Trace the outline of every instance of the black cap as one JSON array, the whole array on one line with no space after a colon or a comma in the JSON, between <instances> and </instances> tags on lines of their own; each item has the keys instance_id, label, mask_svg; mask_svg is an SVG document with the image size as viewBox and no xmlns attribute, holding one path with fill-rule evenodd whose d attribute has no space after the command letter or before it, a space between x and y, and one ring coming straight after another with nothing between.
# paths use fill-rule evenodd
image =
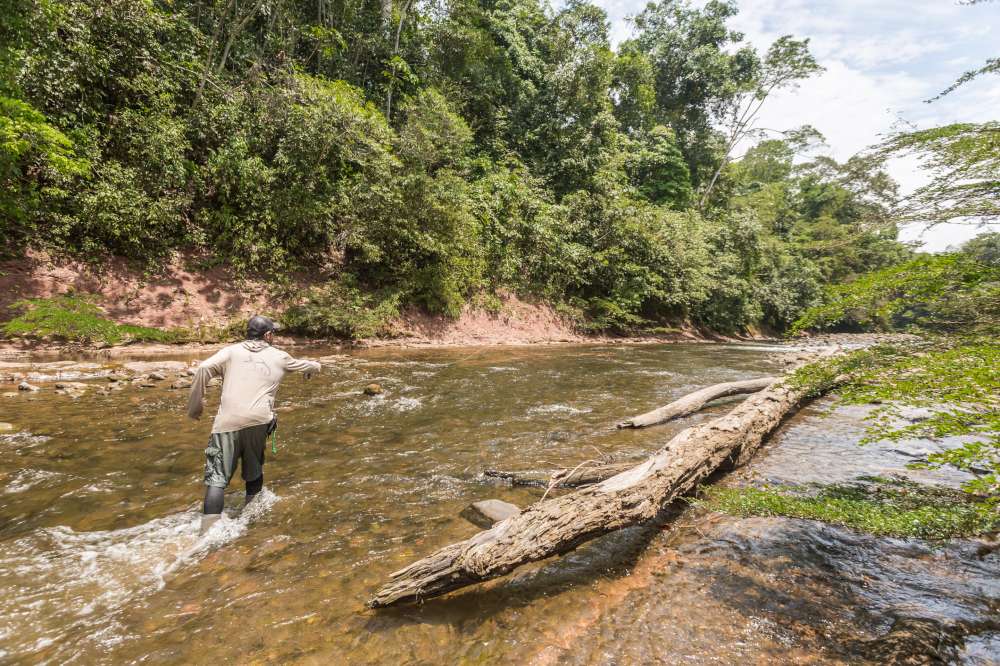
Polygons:
<instances>
[{"instance_id":1,"label":"black cap","mask_svg":"<svg viewBox=\"0 0 1000 666\"><path fill-rule=\"evenodd\" d=\"M247 339L262 339L266 333L278 330L278 324L271 319L261 315L254 315L249 320L247 326Z\"/></svg>"}]
</instances>

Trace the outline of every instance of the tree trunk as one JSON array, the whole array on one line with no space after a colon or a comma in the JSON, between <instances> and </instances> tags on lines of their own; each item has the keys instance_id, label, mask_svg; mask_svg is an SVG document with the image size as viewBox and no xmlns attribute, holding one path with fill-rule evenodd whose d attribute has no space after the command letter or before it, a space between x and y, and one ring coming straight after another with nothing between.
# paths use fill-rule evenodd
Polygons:
<instances>
[{"instance_id":1,"label":"tree trunk","mask_svg":"<svg viewBox=\"0 0 1000 666\"><path fill-rule=\"evenodd\" d=\"M665 406L632 418L617 424L617 428L642 428L662 423L697 412L709 402L719 398L757 392L766 388L777 380L773 377L762 377L764 378L717 384L691 393Z\"/></svg>"},{"instance_id":2,"label":"tree trunk","mask_svg":"<svg viewBox=\"0 0 1000 666\"><path fill-rule=\"evenodd\" d=\"M724 417L684 429L644 462L598 484L582 488L562 496L541 501L465 541L449 545L391 575L390 581L375 593L367 604L373 608L426 599L504 575L524 564L541 560L570 551L585 542L610 532L648 521L675 499L694 490L728 460L739 462L747 460L781 421L806 395L806 389L776 383L745 400Z\"/></svg>"}]
</instances>

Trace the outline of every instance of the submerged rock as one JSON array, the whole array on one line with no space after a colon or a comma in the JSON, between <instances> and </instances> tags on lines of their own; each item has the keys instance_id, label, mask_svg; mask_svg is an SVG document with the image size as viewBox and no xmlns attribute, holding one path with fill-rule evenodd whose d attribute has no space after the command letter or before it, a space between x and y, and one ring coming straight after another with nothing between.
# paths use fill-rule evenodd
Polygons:
<instances>
[{"instance_id":1,"label":"submerged rock","mask_svg":"<svg viewBox=\"0 0 1000 666\"><path fill-rule=\"evenodd\" d=\"M384 389L380 384L376 383L371 383L364 387L363 392L365 395L372 396L378 395L384 393Z\"/></svg>"},{"instance_id":2,"label":"submerged rock","mask_svg":"<svg viewBox=\"0 0 1000 666\"><path fill-rule=\"evenodd\" d=\"M179 378L173 382L170 386L171 389L183 389L190 388L193 382L191 380L183 378Z\"/></svg>"},{"instance_id":3,"label":"submerged rock","mask_svg":"<svg viewBox=\"0 0 1000 666\"><path fill-rule=\"evenodd\" d=\"M27 382L28 381L23 381L18 384L18 390L23 391L32 392L36 392L40 390L40 388Z\"/></svg>"},{"instance_id":4,"label":"submerged rock","mask_svg":"<svg viewBox=\"0 0 1000 666\"><path fill-rule=\"evenodd\" d=\"M486 529L491 527L496 523L521 513L520 508L513 504L496 499L488 499L472 503L459 514L473 524Z\"/></svg>"},{"instance_id":5,"label":"submerged rock","mask_svg":"<svg viewBox=\"0 0 1000 666\"><path fill-rule=\"evenodd\" d=\"M63 389L73 391L82 391L87 389L90 387L86 384L81 382L57 382L55 385L56 389Z\"/></svg>"}]
</instances>

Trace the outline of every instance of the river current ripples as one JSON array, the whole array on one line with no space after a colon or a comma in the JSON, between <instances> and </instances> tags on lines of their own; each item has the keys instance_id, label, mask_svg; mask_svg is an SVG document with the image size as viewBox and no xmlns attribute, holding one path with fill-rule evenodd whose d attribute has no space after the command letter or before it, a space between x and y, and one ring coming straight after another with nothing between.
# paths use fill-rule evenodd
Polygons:
<instances>
[{"instance_id":1,"label":"river current ripples","mask_svg":"<svg viewBox=\"0 0 1000 666\"><path fill-rule=\"evenodd\" d=\"M294 352L324 360L324 373L309 381L291 375L279 393L278 452L267 452L266 492L245 511L238 477L227 493L226 517L204 536L198 535L203 453L211 421L191 422L184 415L186 392L161 386L73 398L52 391L2 398L0 420L15 427L0 437L0 663L500 663L641 664L654 663L885 663L890 650L935 640L949 662L997 664L1000 651L1000 561L971 540L940 544L873 537L822 524L779 518L737 519L690 506L671 519L605 536L563 557L523 568L507 578L418 606L372 612L363 603L389 573L434 550L478 531L458 515L472 501L496 497L525 507L545 490L491 485L480 476L484 469L546 472L606 455L633 459L657 448L680 428L725 412L724 403L680 422L640 431L615 430L614 423L713 383L780 373L788 346L680 344L429 350L373 350L347 354L320 348ZM824 401L792 417L748 467L737 473L741 481L792 483L849 481L863 474L904 474L919 481L956 486L965 478L956 472L910 472L907 463L940 445L924 441L860 447L862 408L837 408ZM376 381L385 393L367 398L360 389ZM85 382L106 382L100 361Z\"/></svg>"}]
</instances>

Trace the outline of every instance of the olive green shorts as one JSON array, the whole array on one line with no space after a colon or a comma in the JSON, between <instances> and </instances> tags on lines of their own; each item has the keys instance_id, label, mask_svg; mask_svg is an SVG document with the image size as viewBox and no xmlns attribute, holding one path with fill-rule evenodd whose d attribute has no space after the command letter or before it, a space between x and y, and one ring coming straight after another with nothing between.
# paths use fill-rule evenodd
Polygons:
<instances>
[{"instance_id":1,"label":"olive green shorts","mask_svg":"<svg viewBox=\"0 0 1000 666\"><path fill-rule=\"evenodd\" d=\"M222 488L226 487L234 474L237 462L241 461L241 476L244 481L254 481L261 477L265 460L266 441L270 424L263 424L229 432L212 433L205 451L206 459L204 478L205 485Z\"/></svg>"}]
</instances>

